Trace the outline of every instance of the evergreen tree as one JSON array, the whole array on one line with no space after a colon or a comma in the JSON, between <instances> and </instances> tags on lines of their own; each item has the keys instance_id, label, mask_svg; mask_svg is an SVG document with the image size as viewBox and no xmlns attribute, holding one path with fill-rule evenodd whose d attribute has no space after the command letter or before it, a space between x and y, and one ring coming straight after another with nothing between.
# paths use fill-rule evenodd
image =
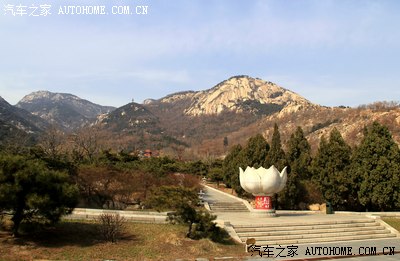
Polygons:
<instances>
[{"instance_id":1,"label":"evergreen tree","mask_svg":"<svg viewBox=\"0 0 400 261\"><path fill-rule=\"evenodd\" d=\"M249 139L245 148L244 149L239 145L233 146L230 152L225 159L223 164L224 176L224 180L227 185L235 189L235 190L239 195L243 195L246 192L241 188L239 178L239 167L242 167L244 169L248 166L257 168L262 166L268 153L269 149L269 145L261 134L257 134Z\"/></svg>"},{"instance_id":2,"label":"evergreen tree","mask_svg":"<svg viewBox=\"0 0 400 261\"><path fill-rule=\"evenodd\" d=\"M292 134L288 143L288 149L287 158L289 166L289 170L292 174L294 172L298 174L299 178L303 180L308 179L310 176L309 168L311 161L311 149L310 145L304 135L304 133L301 127L297 127L297 128L294 134Z\"/></svg>"},{"instance_id":3,"label":"evergreen tree","mask_svg":"<svg viewBox=\"0 0 400 261\"><path fill-rule=\"evenodd\" d=\"M368 210L387 210L400 208L400 152L398 146L394 141L388 129L375 121L372 125L364 130L364 137L359 147L355 150L352 163L351 172L360 184L360 188L358 192L358 197L361 204Z\"/></svg>"},{"instance_id":4,"label":"evergreen tree","mask_svg":"<svg viewBox=\"0 0 400 261\"><path fill-rule=\"evenodd\" d=\"M242 150L241 155L243 161L242 168L246 168L248 166L257 168L263 166L264 166L265 160L267 156L270 149L269 145L265 139L261 134L257 134L249 139L245 148L245 149Z\"/></svg>"},{"instance_id":5,"label":"evergreen tree","mask_svg":"<svg viewBox=\"0 0 400 261\"><path fill-rule=\"evenodd\" d=\"M262 165L264 165L268 168L273 165L280 171L287 165L285 153L282 148L279 129L277 124L275 123L274 127L274 131L272 137L271 146L265 159L265 163Z\"/></svg>"},{"instance_id":6,"label":"evergreen tree","mask_svg":"<svg viewBox=\"0 0 400 261\"><path fill-rule=\"evenodd\" d=\"M229 142L228 141L228 137L225 136L223 140L223 144L224 148L228 147Z\"/></svg>"},{"instance_id":7,"label":"evergreen tree","mask_svg":"<svg viewBox=\"0 0 400 261\"><path fill-rule=\"evenodd\" d=\"M243 149L241 145L234 145L230 150L230 151L223 161L222 170L223 168L223 179L226 185L234 189L239 193L245 192L241 189L240 185L239 176L239 167L243 168L244 162L243 164L242 153Z\"/></svg>"},{"instance_id":8,"label":"evergreen tree","mask_svg":"<svg viewBox=\"0 0 400 261\"><path fill-rule=\"evenodd\" d=\"M311 148L307 140L304 136L302 128L298 127L295 132L291 136L288 143L288 151L287 155L288 165L288 176L287 183L284 190L279 194L279 207L286 209L296 209L299 203L304 201L305 190L302 185L301 180L305 180L310 176L309 171L309 166L311 162Z\"/></svg>"},{"instance_id":9,"label":"evergreen tree","mask_svg":"<svg viewBox=\"0 0 400 261\"><path fill-rule=\"evenodd\" d=\"M311 169L313 174L313 178L319 187L325 200L330 201L335 208L344 209L349 207L349 202L352 201L352 196L354 185L351 177L348 173L351 161L351 150L350 146L346 144L339 131L335 128L330 133L329 142L323 136L321 139L319 148L317 154L312 163Z\"/></svg>"},{"instance_id":10,"label":"evergreen tree","mask_svg":"<svg viewBox=\"0 0 400 261\"><path fill-rule=\"evenodd\" d=\"M43 161L26 157L13 155L0 155L0 208L10 210L12 214L13 228L14 235L18 237L18 232L19 226L23 220L27 220L33 217L40 217L52 222L58 221L61 215L69 213L77 203L78 191L77 187L69 182L69 177L66 172L58 171L49 169Z\"/></svg>"}]
</instances>

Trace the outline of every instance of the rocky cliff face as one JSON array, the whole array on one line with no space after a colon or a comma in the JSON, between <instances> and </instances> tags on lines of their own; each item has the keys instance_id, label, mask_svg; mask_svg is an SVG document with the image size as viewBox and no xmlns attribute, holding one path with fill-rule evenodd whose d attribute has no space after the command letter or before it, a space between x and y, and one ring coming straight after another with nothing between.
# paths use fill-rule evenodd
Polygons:
<instances>
[{"instance_id":1,"label":"rocky cliff face","mask_svg":"<svg viewBox=\"0 0 400 261\"><path fill-rule=\"evenodd\" d=\"M257 114L266 115L283 110L288 113L317 106L295 93L270 82L245 76L236 76L220 83L214 87L205 91L193 92L185 92L171 95L160 100L164 103L175 103L181 101L190 101L190 105L184 110L184 114L192 116L207 115L214 115L219 114L225 111L246 112L251 112Z\"/></svg>"},{"instance_id":2,"label":"rocky cliff face","mask_svg":"<svg viewBox=\"0 0 400 261\"><path fill-rule=\"evenodd\" d=\"M54 93L46 91L37 91L39 92L34 92L24 97L16 106L26 110L44 119L51 124L55 124L65 130L73 130L95 121L98 115L110 112L114 109L114 107L106 106L102 106L80 98L74 95L65 93Z\"/></svg>"}]
</instances>

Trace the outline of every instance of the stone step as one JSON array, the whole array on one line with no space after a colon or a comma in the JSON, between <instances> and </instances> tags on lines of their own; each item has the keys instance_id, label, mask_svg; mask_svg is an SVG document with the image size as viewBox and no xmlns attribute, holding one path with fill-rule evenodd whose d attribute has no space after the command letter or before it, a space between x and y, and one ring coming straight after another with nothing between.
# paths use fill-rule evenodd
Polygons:
<instances>
[{"instance_id":1,"label":"stone step","mask_svg":"<svg viewBox=\"0 0 400 261\"><path fill-rule=\"evenodd\" d=\"M380 225L375 222L360 223L356 222L357 223L344 223L334 224L336 223L328 224L306 224L308 225L302 224L296 226L292 224L286 226L282 226L282 224L278 224L272 227L262 226L256 227L258 226L251 226L247 227L239 226L234 226L236 232L238 233L247 232L251 233L252 232L264 232L283 231L287 232L292 231L309 231L319 229L331 229L350 228L354 227L361 228L376 227Z\"/></svg>"},{"instance_id":2,"label":"stone step","mask_svg":"<svg viewBox=\"0 0 400 261\"><path fill-rule=\"evenodd\" d=\"M355 220L325 221L317 222L302 223L295 225L295 223L287 224L282 223L278 224L268 224L256 225L258 224L241 225L233 226L236 232L243 243L249 238L254 238L257 245L274 245L297 244L309 243L332 242L340 241L359 240L396 237L396 235L374 220L372 219L357 219Z\"/></svg>"},{"instance_id":3,"label":"stone step","mask_svg":"<svg viewBox=\"0 0 400 261\"><path fill-rule=\"evenodd\" d=\"M229 202L231 201L227 202L221 201L217 201L210 204L219 205L230 205L243 204L243 203L239 201L235 201Z\"/></svg>"},{"instance_id":4,"label":"stone step","mask_svg":"<svg viewBox=\"0 0 400 261\"><path fill-rule=\"evenodd\" d=\"M371 231L382 230L386 229L382 226L373 225L375 226L359 226L336 228L327 228L303 230L273 231L262 231L244 232L236 231L237 234L241 237L246 237L253 236L251 237L264 236L271 236L280 235L284 232L285 235L298 235L299 233L304 234L330 233L354 232L363 231Z\"/></svg>"},{"instance_id":5,"label":"stone step","mask_svg":"<svg viewBox=\"0 0 400 261\"><path fill-rule=\"evenodd\" d=\"M212 212L247 212L249 211L245 205L243 203L239 202L216 202L209 204L209 205Z\"/></svg>"},{"instance_id":6,"label":"stone step","mask_svg":"<svg viewBox=\"0 0 400 261\"><path fill-rule=\"evenodd\" d=\"M210 208L217 209L248 209L244 206L240 206L230 207L222 207L210 206Z\"/></svg>"},{"instance_id":7,"label":"stone step","mask_svg":"<svg viewBox=\"0 0 400 261\"><path fill-rule=\"evenodd\" d=\"M328 225L345 224L366 223L364 224L371 223L376 224L375 220L371 219L354 219L352 220L337 220L327 221L307 222L286 223L284 222L279 223L259 224L249 224L235 225L235 228L255 228L274 227L283 227L294 226L298 227L305 226Z\"/></svg>"},{"instance_id":8,"label":"stone step","mask_svg":"<svg viewBox=\"0 0 400 261\"><path fill-rule=\"evenodd\" d=\"M320 239L324 238L347 237L363 235L383 235L390 234L390 231L389 231L385 229L380 229L382 230L368 231L354 231L346 232L334 233L336 232L331 233L327 233L305 234L286 235L262 236L251 236L251 238L255 238L257 242L260 241L274 241L287 240L310 239L316 238ZM248 237L245 238L241 236L242 242L245 242Z\"/></svg>"},{"instance_id":9,"label":"stone step","mask_svg":"<svg viewBox=\"0 0 400 261\"><path fill-rule=\"evenodd\" d=\"M270 245L285 245L296 244L315 243L319 243L347 241L360 240L377 239L381 239L397 237L395 236L397 235L389 233L391 234L382 234L364 235L360 235L342 236L338 237L320 238L312 238L300 239L278 240L270 240L256 241L256 245L263 245L261 246Z\"/></svg>"}]
</instances>

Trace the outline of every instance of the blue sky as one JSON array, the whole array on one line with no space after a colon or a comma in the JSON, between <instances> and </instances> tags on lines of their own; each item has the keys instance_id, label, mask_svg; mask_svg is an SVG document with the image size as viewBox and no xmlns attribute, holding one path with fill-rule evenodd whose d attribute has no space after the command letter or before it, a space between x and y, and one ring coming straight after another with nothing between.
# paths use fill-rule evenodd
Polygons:
<instances>
[{"instance_id":1,"label":"blue sky","mask_svg":"<svg viewBox=\"0 0 400 261\"><path fill-rule=\"evenodd\" d=\"M355 106L380 100L400 100L400 1L340 0L274 0L130 0L76 1L68 0L0 0L2 9L0 13L0 95L13 104L32 91L43 90L72 93L88 100L105 105L121 106L133 100L140 102L147 98L159 98L177 91L207 89L234 75L247 75L274 82L301 95L315 103L330 106L344 105ZM148 5L148 15L110 15L101 16L79 15L58 15L58 8L64 5L105 5L109 13L113 5L130 5L133 10L138 5ZM51 4L51 15L45 17L15 16L5 14L4 5L29 5Z\"/></svg>"}]
</instances>

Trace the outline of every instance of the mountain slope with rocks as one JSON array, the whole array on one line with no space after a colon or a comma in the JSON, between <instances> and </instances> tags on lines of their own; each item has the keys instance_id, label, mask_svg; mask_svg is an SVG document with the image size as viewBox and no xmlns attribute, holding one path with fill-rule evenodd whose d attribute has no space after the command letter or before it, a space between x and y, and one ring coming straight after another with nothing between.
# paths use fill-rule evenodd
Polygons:
<instances>
[{"instance_id":1,"label":"mountain slope with rocks","mask_svg":"<svg viewBox=\"0 0 400 261\"><path fill-rule=\"evenodd\" d=\"M32 141L48 127L47 122L23 109L13 106L1 97L0 98L0 137L1 135L0 143L3 144L9 142L9 143L16 142L24 140L28 140Z\"/></svg>"},{"instance_id":2,"label":"mountain slope with rocks","mask_svg":"<svg viewBox=\"0 0 400 261\"><path fill-rule=\"evenodd\" d=\"M116 108L109 106L102 106L80 98L74 95L65 93L54 93L47 91L37 91L25 96L25 97L15 105L18 107L24 109L40 117L53 125L55 125L66 131L71 131L88 124L92 123L96 120L97 116L114 110Z\"/></svg>"},{"instance_id":3,"label":"mountain slope with rocks","mask_svg":"<svg viewBox=\"0 0 400 261\"><path fill-rule=\"evenodd\" d=\"M204 91L194 92L185 92L165 97L159 102L166 103L175 103L179 101L185 101L190 104L184 110L184 114L189 116L210 115L217 115L225 111L244 112L250 112L256 114L267 115L275 112L282 111L290 113L309 108L312 108L317 106L299 95L291 91L281 87L273 83L256 78L252 78L248 76L234 76L222 82L210 89Z\"/></svg>"}]
</instances>

